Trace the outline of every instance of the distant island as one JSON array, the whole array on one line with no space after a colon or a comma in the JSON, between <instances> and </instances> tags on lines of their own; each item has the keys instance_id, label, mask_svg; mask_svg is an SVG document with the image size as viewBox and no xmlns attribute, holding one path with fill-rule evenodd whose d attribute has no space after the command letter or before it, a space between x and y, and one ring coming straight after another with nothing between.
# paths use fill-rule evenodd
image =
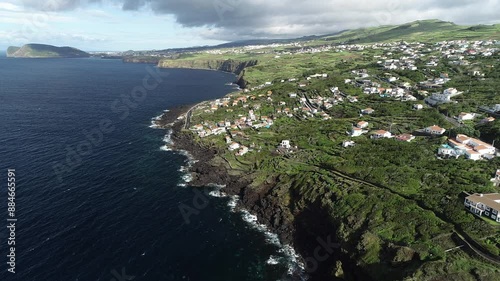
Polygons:
<instances>
[{"instance_id":1,"label":"distant island","mask_svg":"<svg viewBox=\"0 0 500 281\"><path fill-rule=\"evenodd\" d=\"M75 48L66 46L62 47L58 47L50 45L40 44L26 44L25 46L19 47L12 46L8 47L6 54L7 57L18 58L82 58L89 57L90 54Z\"/></svg>"}]
</instances>

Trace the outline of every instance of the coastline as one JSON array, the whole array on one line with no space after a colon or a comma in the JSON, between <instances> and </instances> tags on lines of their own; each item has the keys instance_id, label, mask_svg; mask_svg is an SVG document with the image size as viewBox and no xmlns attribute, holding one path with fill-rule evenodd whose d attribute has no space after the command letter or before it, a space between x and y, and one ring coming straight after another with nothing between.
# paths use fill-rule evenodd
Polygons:
<instances>
[{"instance_id":1,"label":"coastline","mask_svg":"<svg viewBox=\"0 0 500 281\"><path fill-rule=\"evenodd\" d=\"M167 145L169 150L183 153L191 160L189 165L183 168L188 173L189 181L180 185L202 188L217 186L216 190L211 192L211 196L231 198L229 204L231 211L240 212L243 219L253 227L258 229L266 235L266 240L280 247L282 252L290 259L288 274L285 274L281 280L288 280L297 281L310 280L304 269L305 260L296 248L295 231L292 218L280 205L279 200L269 200L268 195L273 187L276 179L270 180L257 190L249 187L253 180L253 175L234 170L219 155L219 150L213 147L209 147L197 142L190 133L184 130L185 116L188 110L206 102L206 101L193 105L184 105L167 110L158 118L152 119L156 124L155 128L168 130Z\"/></svg>"}]
</instances>

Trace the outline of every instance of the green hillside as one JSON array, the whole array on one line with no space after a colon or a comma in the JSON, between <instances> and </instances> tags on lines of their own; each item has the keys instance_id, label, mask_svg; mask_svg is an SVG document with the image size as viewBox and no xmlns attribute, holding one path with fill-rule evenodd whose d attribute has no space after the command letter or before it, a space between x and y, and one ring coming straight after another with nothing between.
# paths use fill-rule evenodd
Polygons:
<instances>
[{"instance_id":1,"label":"green hillside","mask_svg":"<svg viewBox=\"0 0 500 281\"><path fill-rule=\"evenodd\" d=\"M7 57L20 58L73 58L88 57L91 56L87 53L78 49L71 47L58 47L50 45L40 44L27 44L21 47L14 47L12 46L7 49Z\"/></svg>"},{"instance_id":2,"label":"green hillside","mask_svg":"<svg viewBox=\"0 0 500 281\"><path fill-rule=\"evenodd\" d=\"M367 28L346 31L336 35L324 37L323 40L334 42L363 43L383 42L404 40L407 41L414 41L433 42L447 40L455 40L464 39L471 40L494 39L500 39L500 25L487 25L465 26L457 25L453 23L439 20L422 20L405 24Z\"/></svg>"}]
</instances>

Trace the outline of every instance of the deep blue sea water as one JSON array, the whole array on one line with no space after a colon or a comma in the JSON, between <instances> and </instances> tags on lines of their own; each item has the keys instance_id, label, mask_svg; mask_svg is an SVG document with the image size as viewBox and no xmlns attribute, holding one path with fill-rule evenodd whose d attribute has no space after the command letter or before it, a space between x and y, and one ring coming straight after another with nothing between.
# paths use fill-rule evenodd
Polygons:
<instances>
[{"instance_id":1,"label":"deep blue sea water","mask_svg":"<svg viewBox=\"0 0 500 281\"><path fill-rule=\"evenodd\" d=\"M109 281L140 280L151 281L186 280L195 281L278 280L287 269L284 263L273 265L266 263L271 256L283 256L276 245L268 242L263 234L241 219L241 214L229 211L227 198L210 197L208 205L186 223L179 210L179 204L193 205L195 194L191 188L181 186L183 173L180 169L188 159L180 153L160 150L165 131L150 128L151 118L174 106L194 103L223 96L235 88L226 84L235 80L233 75L219 72L191 70L161 70L169 75L140 102L127 103L122 99L129 97L134 87L142 85L143 78L148 74L147 65L125 64L117 60L81 59L9 59L1 57L0 63L0 238L0 280L43 281ZM7 272L7 178L7 168L16 169L16 274ZM103 120L113 127L112 131L103 135L102 142L90 147L78 146L87 139L84 133L97 129ZM78 149L86 154L79 159L65 158ZM54 167L67 167L59 179ZM130 108L129 115L125 117L123 108ZM134 278L123 278L123 273Z\"/></svg>"}]
</instances>

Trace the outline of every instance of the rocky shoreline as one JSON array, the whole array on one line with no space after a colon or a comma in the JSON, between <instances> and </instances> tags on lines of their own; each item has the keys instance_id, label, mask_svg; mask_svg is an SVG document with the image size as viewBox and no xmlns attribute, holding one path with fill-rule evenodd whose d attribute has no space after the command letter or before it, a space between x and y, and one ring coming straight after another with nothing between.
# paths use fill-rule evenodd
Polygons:
<instances>
[{"instance_id":1,"label":"rocky shoreline","mask_svg":"<svg viewBox=\"0 0 500 281\"><path fill-rule=\"evenodd\" d=\"M184 125L184 115L193 105L187 105L171 109L156 121L159 128L172 129L171 139L172 141L171 148L176 151L187 151L196 160L189 169L193 179L188 185L198 187L206 187L214 184L224 186L221 191L230 196L236 195L240 199L237 209L244 209L257 216L258 222L267 226L269 230L278 235L280 242L284 245L291 245L299 254L298 261L304 265L308 261L302 257L312 257L315 249L318 245L317 239L321 237L325 238L330 234L307 230L311 225L316 224L322 228L325 227L325 217L319 212L299 210L291 210L289 206L284 204L282 198L289 192L288 188L279 187L280 176L268 178L264 183L258 186L251 186L255 176L250 173L232 169L229 164L220 156L221 152L215 147L210 147L196 141L191 133L183 129ZM310 275L308 280L371 280L359 272L344 274L344 270L355 271L359 269L343 256L339 256L334 253L332 259L318 263L318 268ZM304 280L304 270L297 270L294 275L288 276L284 280ZM352 277L344 279L332 277L332 269L339 276ZM360 275L364 279L357 279ZM331 229L328 225L325 230Z\"/></svg>"},{"instance_id":2,"label":"rocky shoreline","mask_svg":"<svg viewBox=\"0 0 500 281\"><path fill-rule=\"evenodd\" d=\"M170 129L172 130L171 138L172 142L171 147L174 151L187 151L196 160L189 169L193 179L189 183L190 186L199 187L205 187L213 185L224 186L221 191L230 196L236 195L240 200L236 209L243 209L247 210L258 218L258 222L267 226L272 232L277 234L282 244L295 246L294 236L295 230L290 215L280 205L278 200L271 200L272 196L268 196L275 184L274 179L269 179L264 185L257 189L250 187L253 180L253 175L233 170L219 155L220 151L214 147L208 147L196 142L189 132L183 131L184 123L183 118L179 119L178 117L183 115L193 106L181 106L170 110L161 117L156 122L159 128ZM303 280L303 273L297 271L295 276L288 276L296 280ZM303 262L303 259L299 258L299 262Z\"/></svg>"}]
</instances>

